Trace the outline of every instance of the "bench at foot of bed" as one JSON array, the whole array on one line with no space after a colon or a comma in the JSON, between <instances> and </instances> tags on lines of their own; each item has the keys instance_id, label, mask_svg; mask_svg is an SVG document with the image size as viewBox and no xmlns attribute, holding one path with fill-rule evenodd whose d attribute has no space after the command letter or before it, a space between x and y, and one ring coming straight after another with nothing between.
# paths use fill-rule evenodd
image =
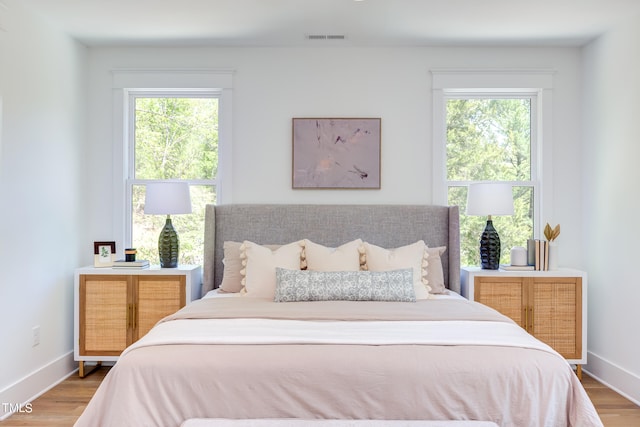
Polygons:
<instances>
[{"instance_id":1,"label":"bench at foot of bed","mask_svg":"<svg viewBox=\"0 0 640 427\"><path fill-rule=\"evenodd\" d=\"M485 421L433 421L411 420L313 420L291 419L254 419L250 420L220 419L201 419L190 419L183 422L180 427L281 427L393 427L498 427L496 423Z\"/></svg>"}]
</instances>

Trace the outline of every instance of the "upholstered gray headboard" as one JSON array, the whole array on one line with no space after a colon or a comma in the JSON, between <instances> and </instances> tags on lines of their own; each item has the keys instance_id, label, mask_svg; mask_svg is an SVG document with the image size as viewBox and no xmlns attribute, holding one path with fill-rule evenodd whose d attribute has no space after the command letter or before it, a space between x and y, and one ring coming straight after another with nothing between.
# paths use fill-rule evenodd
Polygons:
<instances>
[{"instance_id":1,"label":"upholstered gray headboard","mask_svg":"<svg viewBox=\"0 0 640 427\"><path fill-rule=\"evenodd\" d=\"M393 248L410 244L423 239L429 247L446 246L447 250L442 257L446 287L460 293L459 211L457 206L413 205L323 205L255 204L239 204L235 205L210 205L206 206L203 278L203 294L219 286L222 280L223 268L223 242L228 241L240 241L249 240L259 244L284 244L307 238L317 243L328 246L337 246L357 238L382 247Z\"/></svg>"}]
</instances>

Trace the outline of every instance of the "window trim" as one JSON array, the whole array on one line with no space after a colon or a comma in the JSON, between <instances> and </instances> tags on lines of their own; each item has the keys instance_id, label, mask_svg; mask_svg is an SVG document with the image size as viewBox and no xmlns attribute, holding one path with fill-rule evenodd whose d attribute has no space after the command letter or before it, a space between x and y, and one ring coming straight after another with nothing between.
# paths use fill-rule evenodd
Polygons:
<instances>
[{"instance_id":1,"label":"window trim","mask_svg":"<svg viewBox=\"0 0 640 427\"><path fill-rule=\"evenodd\" d=\"M552 101L553 75L555 71L547 69L519 70L435 69L431 70L433 103L432 150L432 199L434 204L447 204L449 182L446 176L446 102L451 96L464 94L468 95L491 96L526 94L530 96L535 93L536 101L536 121L532 127L531 177L534 187L534 216L533 221L534 237L542 233L542 217L548 217L552 210L552 191L546 192L545 188L552 188ZM513 185L523 185L519 181L514 181ZM455 184L465 184L461 181Z\"/></svg>"},{"instance_id":2,"label":"window trim","mask_svg":"<svg viewBox=\"0 0 640 427\"><path fill-rule=\"evenodd\" d=\"M131 243L132 234L131 225L131 196L127 196L127 192L131 154L129 150L130 130L128 125L130 110L129 92L146 93L162 92L176 94L182 93L215 92L219 93L218 126L218 172L215 180L217 204L232 203L231 189L232 185L231 167L232 163L232 102L234 69L118 69L112 71L113 109L113 187L112 201L113 233L120 247L128 247ZM199 180L191 180L190 184L198 185Z\"/></svg>"}]
</instances>

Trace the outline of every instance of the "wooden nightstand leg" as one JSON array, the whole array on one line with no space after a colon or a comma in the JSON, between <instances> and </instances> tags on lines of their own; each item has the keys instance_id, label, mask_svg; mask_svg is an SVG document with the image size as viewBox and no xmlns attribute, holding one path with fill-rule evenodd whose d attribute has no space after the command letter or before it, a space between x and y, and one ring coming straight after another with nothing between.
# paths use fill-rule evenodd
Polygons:
<instances>
[{"instance_id":1,"label":"wooden nightstand leg","mask_svg":"<svg viewBox=\"0 0 640 427\"><path fill-rule=\"evenodd\" d=\"M88 375L100 368L102 363L101 361L96 362L96 365L92 367L92 368L85 372L85 362L83 361L79 361L79 378L83 378Z\"/></svg>"},{"instance_id":2,"label":"wooden nightstand leg","mask_svg":"<svg viewBox=\"0 0 640 427\"><path fill-rule=\"evenodd\" d=\"M579 364L577 364L576 367L576 374L579 380L582 381L582 366Z\"/></svg>"}]
</instances>

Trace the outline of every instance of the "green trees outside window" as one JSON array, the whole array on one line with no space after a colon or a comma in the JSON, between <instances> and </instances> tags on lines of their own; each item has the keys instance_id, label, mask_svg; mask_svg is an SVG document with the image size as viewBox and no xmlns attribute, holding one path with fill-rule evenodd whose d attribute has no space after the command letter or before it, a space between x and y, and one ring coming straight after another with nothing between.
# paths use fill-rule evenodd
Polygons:
<instances>
[{"instance_id":1,"label":"green trees outside window","mask_svg":"<svg viewBox=\"0 0 640 427\"><path fill-rule=\"evenodd\" d=\"M218 115L219 99L214 97L171 97L138 95L133 97L133 135L128 186L130 192L132 229L130 244L138 250L137 259L147 259L152 263L158 263L157 239L165 221L164 215L144 215L145 183L155 180L189 181L193 214L172 216L172 221L180 240L179 264L203 264L204 208L206 204L216 202L216 179L218 164Z\"/></svg>"},{"instance_id":2,"label":"green trees outside window","mask_svg":"<svg viewBox=\"0 0 640 427\"><path fill-rule=\"evenodd\" d=\"M514 216L493 216L493 223L500 236L502 252L501 263L508 264L510 249L514 246L526 246L526 240L533 237L534 215L535 181L533 166L532 131L535 121L535 98L528 96L500 97L447 97L446 108L446 176L448 191L448 204L460 206L461 218L461 265L479 265L479 239L486 223L487 217L466 216L467 184L478 181L504 181L513 183Z\"/></svg>"}]
</instances>

